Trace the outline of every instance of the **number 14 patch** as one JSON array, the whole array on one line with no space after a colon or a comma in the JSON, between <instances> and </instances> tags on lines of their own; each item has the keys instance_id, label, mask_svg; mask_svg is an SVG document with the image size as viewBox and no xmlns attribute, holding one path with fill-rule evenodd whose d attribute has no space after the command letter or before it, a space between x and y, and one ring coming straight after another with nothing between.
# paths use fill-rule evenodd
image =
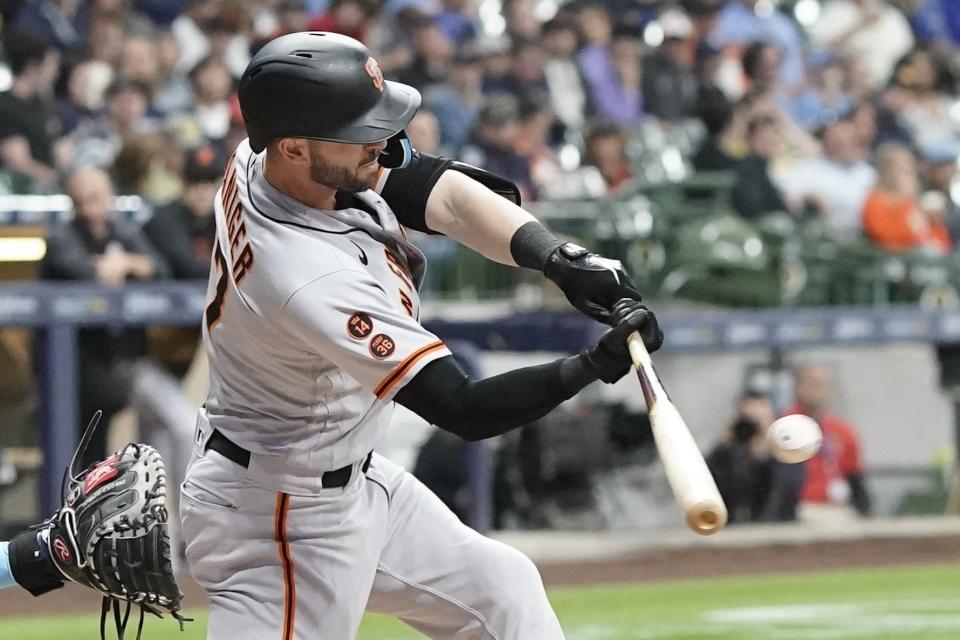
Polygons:
<instances>
[{"instance_id":1,"label":"number 14 patch","mask_svg":"<svg viewBox=\"0 0 960 640\"><path fill-rule=\"evenodd\" d=\"M348 321L347 328L348 334L355 339L362 340L369 336L372 332L373 328L373 324L372 320L368 314L361 312L357 312L350 317Z\"/></svg>"}]
</instances>

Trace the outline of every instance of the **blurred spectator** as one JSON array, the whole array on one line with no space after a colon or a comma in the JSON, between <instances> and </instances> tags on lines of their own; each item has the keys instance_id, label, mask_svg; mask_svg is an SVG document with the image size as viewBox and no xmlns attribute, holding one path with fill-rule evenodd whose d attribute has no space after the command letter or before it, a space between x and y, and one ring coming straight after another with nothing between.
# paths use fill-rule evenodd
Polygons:
<instances>
[{"instance_id":1,"label":"blurred spectator","mask_svg":"<svg viewBox=\"0 0 960 640\"><path fill-rule=\"evenodd\" d=\"M285 34L310 30L311 15L304 0L273 0L273 7L265 4L255 8L253 18L254 30L259 37L254 46L261 45L268 41Z\"/></svg>"},{"instance_id":2,"label":"blurred spectator","mask_svg":"<svg viewBox=\"0 0 960 640\"><path fill-rule=\"evenodd\" d=\"M484 84L484 92L489 93L507 93L516 97L521 103L528 102L538 99L545 101L548 91L544 68L545 60L544 50L537 41L515 41L512 50L512 59L510 71L505 75L499 78L490 80Z\"/></svg>"},{"instance_id":3,"label":"blurred spectator","mask_svg":"<svg viewBox=\"0 0 960 640\"><path fill-rule=\"evenodd\" d=\"M122 45L125 34L123 25L116 17L106 14L97 13L91 16L89 28L87 32L86 50L87 56L92 59L105 61L115 68L121 63L120 57L122 53Z\"/></svg>"},{"instance_id":4,"label":"blurred spectator","mask_svg":"<svg viewBox=\"0 0 960 640\"><path fill-rule=\"evenodd\" d=\"M504 0L502 7L502 13L506 23L506 34L514 41L530 41L539 39L541 26L536 13L536 5L535 0Z\"/></svg>"},{"instance_id":5,"label":"blurred spectator","mask_svg":"<svg viewBox=\"0 0 960 640\"><path fill-rule=\"evenodd\" d=\"M410 122L405 129L414 148L419 152L436 155L441 155L440 145L439 124L435 115L426 109L421 109Z\"/></svg>"},{"instance_id":6,"label":"blurred spectator","mask_svg":"<svg viewBox=\"0 0 960 640\"><path fill-rule=\"evenodd\" d=\"M824 128L821 133L822 153L815 157L800 161L789 168L778 181L792 209L819 217L834 229L847 232L859 231L863 205L876 180L876 171L866 162L864 151L860 143L856 127L850 120L840 120Z\"/></svg>"},{"instance_id":7,"label":"blurred spectator","mask_svg":"<svg viewBox=\"0 0 960 640\"><path fill-rule=\"evenodd\" d=\"M519 187L524 201L535 200L537 194L532 178L528 160L517 152L517 144L520 133L519 110L516 98L507 94L493 94L486 99L479 112L470 142L462 149L461 156L463 161L486 169L493 173L511 180Z\"/></svg>"},{"instance_id":8,"label":"blurred spectator","mask_svg":"<svg viewBox=\"0 0 960 640\"><path fill-rule=\"evenodd\" d=\"M823 7L817 20L809 29L812 46L816 49L830 51L834 54L857 60L858 66L869 88L878 89L887 82L896 62L913 48L914 40L908 21L901 12L882 0L830 0Z\"/></svg>"},{"instance_id":9,"label":"blurred spectator","mask_svg":"<svg viewBox=\"0 0 960 640\"><path fill-rule=\"evenodd\" d=\"M109 178L103 170L91 166L76 170L67 180L66 187L74 207L74 220L50 229L47 240L47 251L41 267L42 277L49 280L93 281L106 286L118 286L129 280L145 280L168 277L169 272L136 226L110 218L114 194ZM78 336L79 362L79 409L78 424L83 428L97 409L104 411L103 424L108 424L113 415L127 405L128 379L125 364L143 351L143 331L135 329L81 329ZM104 458L107 429L98 429L81 465Z\"/></svg>"},{"instance_id":10,"label":"blurred spectator","mask_svg":"<svg viewBox=\"0 0 960 640\"><path fill-rule=\"evenodd\" d=\"M692 25L686 14L676 9L670 9L658 17L664 36L663 44L644 60L642 91L646 112L664 121L672 122L693 116L697 111L698 85L697 76L689 60L687 41L692 32Z\"/></svg>"},{"instance_id":11,"label":"blurred spectator","mask_svg":"<svg viewBox=\"0 0 960 640\"><path fill-rule=\"evenodd\" d=\"M907 12L910 22L917 37L921 42L936 44L947 48L960 46L960 5L954 0L901 0L897 4L906 5L901 8Z\"/></svg>"},{"instance_id":12,"label":"blurred spectator","mask_svg":"<svg viewBox=\"0 0 960 640\"><path fill-rule=\"evenodd\" d=\"M511 44L509 38L502 37L484 38L477 41L476 45L482 62L483 70L483 81L484 93L488 91L487 87L492 86L510 73L513 63L511 55Z\"/></svg>"},{"instance_id":13,"label":"blurred spectator","mask_svg":"<svg viewBox=\"0 0 960 640\"><path fill-rule=\"evenodd\" d=\"M752 42L763 42L772 44L781 52L782 58L777 70L779 80L784 89L789 91L800 87L804 81L804 73L802 39L798 28L795 23L765 0L731 0L721 9L718 21L708 36L709 42L715 46L720 47L731 45L742 47Z\"/></svg>"},{"instance_id":14,"label":"blurred spectator","mask_svg":"<svg viewBox=\"0 0 960 640\"><path fill-rule=\"evenodd\" d=\"M776 89L779 83L778 75L783 59L782 50L773 43L762 41L750 42L745 48L741 60L744 76L748 83L747 90L756 92Z\"/></svg>"},{"instance_id":15,"label":"blurred spectator","mask_svg":"<svg viewBox=\"0 0 960 640\"><path fill-rule=\"evenodd\" d=\"M935 253L944 254L950 250L950 241L948 232L942 221L934 216L937 212L926 210L921 207L919 178L915 156L908 148L889 142L877 151L876 164L880 179L877 186L869 195L863 207L863 227L867 236L879 246L894 251L922 249Z\"/></svg>"},{"instance_id":16,"label":"blurred spectator","mask_svg":"<svg viewBox=\"0 0 960 640\"><path fill-rule=\"evenodd\" d=\"M374 8L370 0L331 0L328 10L309 23L307 31L322 31L340 33L364 42L367 23L374 12Z\"/></svg>"},{"instance_id":17,"label":"blurred spectator","mask_svg":"<svg viewBox=\"0 0 960 640\"><path fill-rule=\"evenodd\" d=\"M179 14L183 12L186 6L195 0L133 0L133 7L147 17L158 26L169 26Z\"/></svg>"},{"instance_id":18,"label":"blurred spectator","mask_svg":"<svg viewBox=\"0 0 960 640\"><path fill-rule=\"evenodd\" d=\"M630 165L626 153L626 144L628 137L622 127L615 123L607 121L599 121L590 126L585 136L585 160L587 164L596 167L606 183L608 195L614 194L626 184L632 176Z\"/></svg>"},{"instance_id":19,"label":"blurred spectator","mask_svg":"<svg viewBox=\"0 0 960 640\"><path fill-rule=\"evenodd\" d=\"M34 0L20 4L13 26L18 29L31 34L48 44L56 47L65 53L74 51L82 47L90 15L91 3L78 0Z\"/></svg>"},{"instance_id":20,"label":"blurred spectator","mask_svg":"<svg viewBox=\"0 0 960 640\"><path fill-rule=\"evenodd\" d=\"M74 132L73 137L75 144L70 166L76 167L90 165L105 167L112 165L117 154L122 146L124 137L133 134L148 133L157 129L157 123L148 117L149 94L147 88L139 82L124 78L117 78L106 91L106 112L101 116L83 121Z\"/></svg>"},{"instance_id":21,"label":"blurred spectator","mask_svg":"<svg viewBox=\"0 0 960 640\"><path fill-rule=\"evenodd\" d=\"M781 126L775 117L760 115L750 120L747 125L747 141L748 155L739 162L736 171L736 178L731 196L734 208L740 215L749 220L754 220L768 213L780 211L790 211L780 191L770 178L769 165L782 140Z\"/></svg>"},{"instance_id":22,"label":"blurred spectator","mask_svg":"<svg viewBox=\"0 0 960 640\"><path fill-rule=\"evenodd\" d=\"M233 90L232 79L226 66L216 56L208 56L199 62L189 74L195 100L193 113L204 136L213 141L221 140L225 137L230 126L231 110L228 100Z\"/></svg>"},{"instance_id":23,"label":"blurred spectator","mask_svg":"<svg viewBox=\"0 0 960 640\"><path fill-rule=\"evenodd\" d=\"M569 132L580 132L584 124L587 100L583 80L576 62L577 42L576 26L571 20L556 17L543 25L542 36L547 59L544 65L544 77L552 108L557 118Z\"/></svg>"},{"instance_id":24,"label":"blurred spectator","mask_svg":"<svg viewBox=\"0 0 960 640\"><path fill-rule=\"evenodd\" d=\"M113 80L114 72L109 64L101 60L92 60L79 63L70 70L66 96L57 101L57 114L63 126L63 133L71 133L82 121L91 118L103 108L106 90Z\"/></svg>"},{"instance_id":25,"label":"blurred spectator","mask_svg":"<svg viewBox=\"0 0 960 640\"><path fill-rule=\"evenodd\" d=\"M177 66L180 56L180 48L176 39L169 31L159 34L156 44L158 56L158 76L154 86L152 108L163 116L188 110L192 107L194 98L188 74L179 70Z\"/></svg>"},{"instance_id":26,"label":"blurred spectator","mask_svg":"<svg viewBox=\"0 0 960 640\"><path fill-rule=\"evenodd\" d=\"M728 522L734 524L758 520L763 508L764 499L769 487L768 467L763 456L763 430L756 420L739 412L723 435L721 440L705 458L728 511Z\"/></svg>"},{"instance_id":27,"label":"blurred spectator","mask_svg":"<svg viewBox=\"0 0 960 640\"><path fill-rule=\"evenodd\" d=\"M225 159L213 147L207 146L188 152L183 171L183 192L181 198L157 209L143 228L144 234L167 264L174 279L193 280L206 279L209 273L213 242L215 234L214 201L225 168Z\"/></svg>"},{"instance_id":28,"label":"blurred spectator","mask_svg":"<svg viewBox=\"0 0 960 640\"><path fill-rule=\"evenodd\" d=\"M910 133L916 148L921 151L928 149L948 146L960 152L960 128L951 113L955 100L951 95L956 89L954 81L941 61L928 52L919 50L913 52L897 72L897 82L909 90L906 103L899 115L899 119Z\"/></svg>"},{"instance_id":29,"label":"blurred spectator","mask_svg":"<svg viewBox=\"0 0 960 640\"><path fill-rule=\"evenodd\" d=\"M454 52L453 45L441 29L428 18L425 17L414 26L413 39L414 55L413 60L409 67L400 71L396 74L397 80L423 91L430 87L443 83L447 78Z\"/></svg>"},{"instance_id":30,"label":"blurred spectator","mask_svg":"<svg viewBox=\"0 0 960 640\"><path fill-rule=\"evenodd\" d=\"M874 108L874 116L876 132L872 147L874 151L881 144L887 142L895 142L909 147L913 146L912 134L901 121L901 115L911 101L910 91L896 82L886 87L872 104Z\"/></svg>"},{"instance_id":31,"label":"blurred spectator","mask_svg":"<svg viewBox=\"0 0 960 640\"><path fill-rule=\"evenodd\" d=\"M424 106L434 113L438 121L440 136L440 143L454 153L458 152L468 139L483 98L482 88L483 74L480 57L474 48L466 46L459 49L454 57L448 82L428 89L424 94Z\"/></svg>"},{"instance_id":32,"label":"blurred spectator","mask_svg":"<svg viewBox=\"0 0 960 640\"><path fill-rule=\"evenodd\" d=\"M177 65L178 69L185 72L194 68L201 60L209 55L216 55L226 65L233 77L240 77L250 58L250 49L247 33L240 31L243 24L241 12L247 10L243 3L235 3L228 0L195 0L187 3L182 13L171 23L170 30L178 42L180 49L180 58Z\"/></svg>"},{"instance_id":33,"label":"blurred spectator","mask_svg":"<svg viewBox=\"0 0 960 640\"><path fill-rule=\"evenodd\" d=\"M823 514L828 517L840 514L852 507L862 516L870 515L870 499L865 484L859 437L854 427L829 411L834 391L832 377L826 368L819 366L805 366L796 370L794 383L795 405L784 415L797 414L807 415L817 421L823 433L823 443L817 455L806 463L806 479L801 493L802 507L801 518L808 518Z\"/></svg>"},{"instance_id":34,"label":"blurred spectator","mask_svg":"<svg viewBox=\"0 0 960 640\"><path fill-rule=\"evenodd\" d=\"M139 195L152 203L161 203L168 202L180 195L181 190L179 169L173 161L175 153L173 146L174 142L165 133L155 132L125 137L112 166L111 173L115 180L115 185L119 192Z\"/></svg>"},{"instance_id":35,"label":"blurred spectator","mask_svg":"<svg viewBox=\"0 0 960 640\"><path fill-rule=\"evenodd\" d=\"M151 36L143 34L135 34L125 38L119 59L118 75L141 83L152 96L156 90L160 79L160 61L159 48L156 40Z\"/></svg>"},{"instance_id":36,"label":"blurred spectator","mask_svg":"<svg viewBox=\"0 0 960 640\"><path fill-rule=\"evenodd\" d=\"M34 37L24 33L9 33L3 40L4 51L13 77L9 91L0 94L0 159L5 169L18 172L41 184L52 184L55 180L54 166L55 162L54 143L61 127L53 109L50 93L59 72L60 56L53 47Z\"/></svg>"},{"instance_id":37,"label":"blurred spectator","mask_svg":"<svg viewBox=\"0 0 960 640\"><path fill-rule=\"evenodd\" d=\"M443 32L448 39L458 47L475 38L476 34L474 20L475 4L470 0L442 0L442 10L435 16L434 21Z\"/></svg>"},{"instance_id":38,"label":"blurred spectator","mask_svg":"<svg viewBox=\"0 0 960 640\"><path fill-rule=\"evenodd\" d=\"M214 19L207 25L206 32L209 44L209 54L218 58L226 66L233 77L240 78L251 57L250 37L252 32L251 3L247 0L218 0L219 9Z\"/></svg>"},{"instance_id":39,"label":"blurred spectator","mask_svg":"<svg viewBox=\"0 0 960 640\"><path fill-rule=\"evenodd\" d=\"M520 129L517 139L516 148L519 154L527 159L530 169L531 178L536 187L539 197L548 199L552 197L552 189L564 182L565 172L561 166L558 157L548 143L555 119L554 113L545 95L533 94L519 104L519 115Z\"/></svg>"},{"instance_id":40,"label":"blurred spectator","mask_svg":"<svg viewBox=\"0 0 960 640\"><path fill-rule=\"evenodd\" d=\"M865 101L859 103L853 107L850 113L849 118L856 131L858 143L866 154L871 154L879 143L878 112L877 107L871 102Z\"/></svg>"},{"instance_id":41,"label":"blurred spectator","mask_svg":"<svg viewBox=\"0 0 960 640\"><path fill-rule=\"evenodd\" d=\"M589 96L596 116L625 125L638 123L644 115L641 91L641 69L637 33L630 29L612 31L610 19L605 9L598 5L588 5L579 12L581 29L587 43L579 53L578 60L589 91Z\"/></svg>"},{"instance_id":42,"label":"blurred spectator","mask_svg":"<svg viewBox=\"0 0 960 640\"><path fill-rule=\"evenodd\" d=\"M810 63L812 82L793 97L786 96L782 98L786 107L797 124L807 130L812 130L834 122L838 119L848 115L853 106L853 101L847 89L846 71L840 59L830 54L811 56Z\"/></svg>"},{"instance_id":43,"label":"blurred spectator","mask_svg":"<svg viewBox=\"0 0 960 640\"><path fill-rule=\"evenodd\" d=\"M937 203L943 214L936 216L943 221L948 230L951 242L951 246L954 250L960 243L960 209L953 196L960 172L957 155L947 148L940 150L930 150L923 155L921 172L923 179L923 186L930 190L921 197L925 200L920 204L924 208L936 208Z\"/></svg>"},{"instance_id":44,"label":"blurred spectator","mask_svg":"<svg viewBox=\"0 0 960 640\"><path fill-rule=\"evenodd\" d=\"M736 168L737 160L728 152L729 142L734 114L733 108L722 93L714 93L703 96L699 102L700 117L706 129L706 136L692 158L692 165L698 171L729 171Z\"/></svg>"},{"instance_id":45,"label":"blurred spectator","mask_svg":"<svg viewBox=\"0 0 960 640\"><path fill-rule=\"evenodd\" d=\"M730 94L721 87L720 77L723 60L722 52L705 41L701 41L697 46L694 59L694 68L698 82L698 107L703 101L712 99L718 96L727 99L731 99L739 96ZM737 74L739 79L740 71L738 70Z\"/></svg>"}]
</instances>

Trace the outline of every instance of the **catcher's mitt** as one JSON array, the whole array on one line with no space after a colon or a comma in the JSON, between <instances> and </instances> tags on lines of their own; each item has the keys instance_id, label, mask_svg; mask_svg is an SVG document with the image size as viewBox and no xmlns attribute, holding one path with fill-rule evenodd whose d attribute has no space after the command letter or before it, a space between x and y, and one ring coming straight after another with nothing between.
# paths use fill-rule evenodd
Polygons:
<instances>
[{"instance_id":1,"label":"catcher's mitt","mask_svg":"<svg viewBox=\"0 0 960 640\"><path fill-rule=\"evenodd\" d=\"M62 485L63 507L45 524L50 555L57 568L67 579L92 588L104 595L100 629L103 640L107 615L112 605L118 636L122 640L132 603L141 607L137 636L140 640L145 610L158 616L169 613L182 625L187 619L179 614L182 596L172 571L166 509L166 475L163 460L154 448L141 444L128 444L108 458L77 474L75 466L98 424L101 414L97 412L87 429L64 476ZM127 602L125 615L120 616L120 601Z\"/></svg>"}]
</instances>

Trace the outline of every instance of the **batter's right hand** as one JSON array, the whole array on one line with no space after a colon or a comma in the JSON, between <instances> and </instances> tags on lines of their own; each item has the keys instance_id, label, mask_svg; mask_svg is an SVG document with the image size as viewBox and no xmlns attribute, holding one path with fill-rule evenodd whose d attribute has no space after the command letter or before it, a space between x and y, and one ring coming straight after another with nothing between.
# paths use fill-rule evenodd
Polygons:
<instances>
[{"instance_id":1,"label":"batter's right hand","mask_svg":"<svg viewBox=\"0 0 960 640\"><path fill-rule=\"evenodd\" d=\"M627 345L627 338L633 331L638 331L647 349L651 353L659 349L663 341L663 334L653 312L636 300L623 298L613 305L610 321L612 328L603 335L595 346L583 352L585 358L600 380L609 383L615 382L628 372L632 362Z\"/></svg>"}]
</instances>

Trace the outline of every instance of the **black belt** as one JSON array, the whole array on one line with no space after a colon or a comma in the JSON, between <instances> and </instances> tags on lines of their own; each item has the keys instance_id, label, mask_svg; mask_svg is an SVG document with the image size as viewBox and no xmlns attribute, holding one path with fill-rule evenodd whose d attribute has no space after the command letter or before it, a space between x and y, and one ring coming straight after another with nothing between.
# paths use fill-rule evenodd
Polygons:
<instances>
[{"instance_id":1,"label":"black belt","mask_svg":"<svg viewBox=\"0 0 960 640\"><path fill-rule=\"evenodd\" d=\"M214 430L206 445L206 450L213 449L235 463L245 468L249 468L250 458L250 452L231 441L218 430ZM339 469L323 473L321 481L323 488L337 488L346 486L351 480L353 465L348 465ZM372 452L367 455L362 467L362 472L367 473L372 457Z\"/></svg>"}]
</instances>

